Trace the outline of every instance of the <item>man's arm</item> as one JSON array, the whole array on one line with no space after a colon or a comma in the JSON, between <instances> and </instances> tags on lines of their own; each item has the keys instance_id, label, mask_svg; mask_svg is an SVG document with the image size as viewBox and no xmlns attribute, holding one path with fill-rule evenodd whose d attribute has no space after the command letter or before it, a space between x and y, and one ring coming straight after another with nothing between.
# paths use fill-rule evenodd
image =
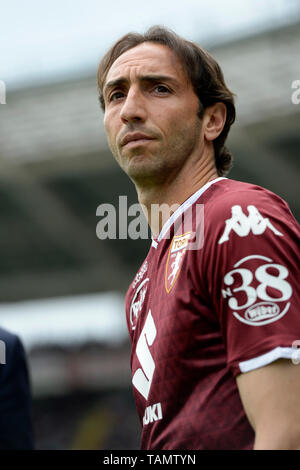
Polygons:
<instances>
[{"instance_id":1,"label":"man's arm","mask_svg":"<svg viewBox=\"0 0 300 470\"><path fill-rule=\"evenodd\" d=\"M300 405L299 401L300 393L300 366L294 365L290 360L282 359L271 364L246 373L240 374L237 378L237 383L243 405L249 421L255 432L255 441L254 450L267 449L300 449Z\"/></svg>"}]
</instances>

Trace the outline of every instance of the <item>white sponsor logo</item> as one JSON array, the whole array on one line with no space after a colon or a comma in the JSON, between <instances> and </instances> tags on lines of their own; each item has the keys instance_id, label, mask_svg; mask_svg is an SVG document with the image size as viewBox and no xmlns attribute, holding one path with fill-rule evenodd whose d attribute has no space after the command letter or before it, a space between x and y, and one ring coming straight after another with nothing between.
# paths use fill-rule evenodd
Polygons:
<instances>
[{"instance_id":1,"label":"white sponsor logo","mask_svg":"<svg viewBox=\"0 0 300 470\"><path fill-rule=\"evenodd\" d=\"M149 262L145 261L138 273L136 275L134 280L132 284L132 288L136 288L135 287L143 278L147 270L148 266L148 263Z\"/></svg>"},{"instance_id":2,"label":"white sponsor logo","mask_svg":"<svg viewBox=\"0 0 300 470\"><path fill-rule=\"evenodd\" d=\"M251 230L254 235L262 235L267 228L273 231L274 234L278 236L283 236L283 234L276 229L272 224L269 219L263 217L255 206L251 205L247 207L248 212L248 216L243 213L241 206L236 205L231 208L232 218L225 220L225 228L224 232L218 242L219 245L229 240L229 236L231 231L233 231L241 237L247 237Z\"/></svg>"},{"instance_id":3,"label":"white sponsor logo","mask_svg":"<svg viewBox=\"0 0 300 470\"><path fill-rule=\"evenodd\" d=\"M147 283L149 282L149 278L146 278L140 285L136 291L136 292L131 302L130 311L130 320L132 327L133 331L136 327L136 323L139 315L142 310L143 305L145 298L147 290Z\"/></svg>"},{"instance_id":4,"label":"white sponsor logo","mask_svg":"<svg viewBox=\"0 0 300 470\"><path fill-rule=\"evenodd\" d=\"M145 413L143 419L143 425L146 425L155 421L161 420L163 416L162 415L162 410L161 403L156 403L156 404L148 406L145 410Z\"/></svg>"},{"instance_id":5,"label":"white sponsor logo","mask_svg":"<svg viewBox=\"0 0 300 470\"><path fill-rule=\"evenodd\" d=\"M222 295L224 299L229 298L228 305L232 310L233 315L240 321L248 325L258 326L267 324L278 320L286 314L290 306L289 300L292 294L292 288L290 284L286 279L289 274L287 268L279 264L273 263L273 260L261 255L251 255L242 259L235 264L233 269L224 276L224 287L222 290ZM247 263L251 260L256 260L256 264L260 263L253 274L251 269L247 269ZM261 260L268 261L262 264Z\"/></svg>"},{"instance_id":6,"label":"white sponsor logo","mask_svg":"<svg viewBox=\"0 0 300 470\"><path fill-rule=\"evenodd\" d=\"M141 394L147 400L149 394L155 368L155 363L150 351L150 347L151 347L156 337L157 333L156 327L151 313L151 309L150 308L143 328L137 342L136 349L136 355L140 363L141 367L136 370L132 378L132 382L134 386Z\"/></svg>"},{"instance_id":7,"label":"white sponsor logo","mask_svg":"<svg viewBox=\"0 0 300 470\"><path fill-rule=\"evenodd\" d=\"M270 302L260 302L258 303L253 305L246 310L245 314L245 318L253 322L259 322L267 319L276 317L280 313L280 309L278 305L274 303Z\"/></svg>"}]
</instances>

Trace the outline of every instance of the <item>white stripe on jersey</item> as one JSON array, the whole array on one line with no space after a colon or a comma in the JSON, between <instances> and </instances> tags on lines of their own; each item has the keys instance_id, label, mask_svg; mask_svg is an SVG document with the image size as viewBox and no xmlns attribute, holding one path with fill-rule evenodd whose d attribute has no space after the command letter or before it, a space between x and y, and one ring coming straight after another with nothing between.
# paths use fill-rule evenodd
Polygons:
<instances>
[{"instance_id":1,"label":"white stripe on jersey","mask_svg":"<svg viewBox=\"0 0 300 470\"><path fill-rule=\"evenodd\" d=\"M271 363L281 358L286 359L292 359L295 354L295 348L289 347L281 347L279 346L274 349L264 354L251 359L239 363L239 367L242 373L243 373L262 367Z\"/></svg>"},{"instance_id":2,"label":"white stripe on jersey","mask_svg":"<svg viewBox=\"0 0 300 470\"><path fill-rule=\"evenodd\" d=\"M152 239L152 246L157 249L158 242L162 240L165 234L169 231L170 227L174 224L175 220L193 204L211 185L219 181L228 178L224 177L219 177L207 183L187 199L172 215L165 223L160 233L157 238L157 242L155 239Z\"/></svg>"}]
</instances>

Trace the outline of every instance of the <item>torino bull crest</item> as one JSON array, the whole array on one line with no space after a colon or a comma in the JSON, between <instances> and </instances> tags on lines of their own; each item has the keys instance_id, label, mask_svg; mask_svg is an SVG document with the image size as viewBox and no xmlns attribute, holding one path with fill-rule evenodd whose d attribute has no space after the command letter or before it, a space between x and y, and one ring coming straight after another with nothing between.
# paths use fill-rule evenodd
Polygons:
<instances>
[{"instance_id":1,"label":"torino bull crest","mask_svg":"<svg viewBox=\"0 0 300 470\"><path fill-rule=\"evenodd\" d=\"M186 250L188 246L189 239L191 238L191 231L181 236L174 236L169 252L169 255L167 261L165 273L165 287L168 294L174 285L178 277Z\"/></svg>"}]
</instances>

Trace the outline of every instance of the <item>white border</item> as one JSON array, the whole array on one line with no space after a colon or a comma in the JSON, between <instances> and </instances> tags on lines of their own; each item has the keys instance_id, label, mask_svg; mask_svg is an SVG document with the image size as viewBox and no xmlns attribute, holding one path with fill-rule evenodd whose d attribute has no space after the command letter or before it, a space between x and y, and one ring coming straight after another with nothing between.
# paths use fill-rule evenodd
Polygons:
<instances>
[{"instance_id":1,"label":"white border","mask_svg":"<svg viewBox=\"0 0 300 470\"><path fill-rule=\"evenodd\" d=\"M152 245L155 249L156 247L157 249L158 243L153 237L152 240Z\"/></svg>"},{"instance_id":2,"label":"white border","mask_svg":"<svg viewBox=\"0 0 300 470\"><path fill-rule=\"evenodd\" d=\"M224 177L219 177L207 183L187 199L172 215L165 223L161 231L156 240L152 238L152 247L157 248L159 240L160 242L164 236L168 231L178 217L194 203L211 185L219 181L228 178Z\"/></svg>"},{"instance_id":3,"label":"white border","mask_svg":"<svg viewBox=\"0 0 300 470\"><path fill-rule=\"evenodd\" d=\"M279 346L274 349L262 355L252 359L245 361L239 363L239 367L241 372L243 373L262 367L271 363L281 358L288 359L292 359L292 355L295 351L295 348L289 347L281 347Z\"/></svg>"}]
</instances>

